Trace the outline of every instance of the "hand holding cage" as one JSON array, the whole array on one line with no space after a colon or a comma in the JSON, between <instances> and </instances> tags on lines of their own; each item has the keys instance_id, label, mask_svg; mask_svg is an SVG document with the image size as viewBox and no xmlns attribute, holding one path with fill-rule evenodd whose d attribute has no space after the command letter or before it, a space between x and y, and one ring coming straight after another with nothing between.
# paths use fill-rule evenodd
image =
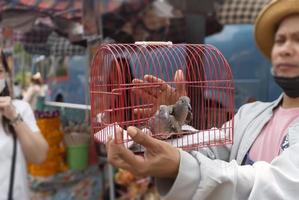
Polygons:
<instances>
[{"instance_id":1,"label":"hand holding cage","mask_svg":"<svg viewBox=\"0 0 299 200\"><path fill-rule=\"evenodd\" d=\"M174 81L176 84L176 88L172 87L163 80L151 75L145 75L143 80L139 79L134 79L133 78L132 83L136 84L136 85L135 89L133 86L133 92L137 95L138 95L146 101L147 98L149 102L153 102L154 106L151 108L144 108L134 109L134 114L143 116L144 117L149 117L155 114L156 111L159 110L160 105L169 105L173 104L182 96L186 96L187 93L185 85L185 78L182 70L177 70L174 76ZM159 87L153 87L141 88L137 85L147 83L160 84Z\"/></svg>"}]
</instances>

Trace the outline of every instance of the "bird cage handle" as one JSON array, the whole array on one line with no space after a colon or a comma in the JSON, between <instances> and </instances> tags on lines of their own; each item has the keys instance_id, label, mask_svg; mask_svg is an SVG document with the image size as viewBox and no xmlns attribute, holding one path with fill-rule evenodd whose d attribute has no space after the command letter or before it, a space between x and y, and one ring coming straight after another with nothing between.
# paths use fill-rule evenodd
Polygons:
<instances>
[{"instance_id":1,"label":"bird cage handle","mask_svg":"<svg viewBox=\"0 0 299 200\"><path fill-rule=\"evenodd\" d=\"M169 46L174 44L170 41L165 42L167 41L136 41L135 44L138 45L169 45Z\"/></svg>"}]
</instances>

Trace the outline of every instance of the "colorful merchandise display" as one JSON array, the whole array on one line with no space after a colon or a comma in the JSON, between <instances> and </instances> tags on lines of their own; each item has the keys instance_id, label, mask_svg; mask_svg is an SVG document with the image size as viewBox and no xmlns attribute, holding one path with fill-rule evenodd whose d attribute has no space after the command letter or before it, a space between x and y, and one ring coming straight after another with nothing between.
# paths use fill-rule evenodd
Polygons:
<instances>
[{"instance_id":1,"label":"colorful merchandise display","mask_svg":"<svg viewBox=\"0 0 299 200\"><path fill-rule=\"evenodd\" d=\"M37 120L37 124L42 134L43 134L49 145L49 150L47 159L43 163L38 165L36 164L29 164L28 166L29 174L36 176L50 176L63 171L67 170L67 168L64 161L65 149L62 142L63 140L63 134L60 128L60 120L58 111L46 112L40 111L36 111L35 113Z\"/></svg>"},{"instance_id":2,"label":"colorful merchandise display","mask_svg":"<svg viewBox=\"0 0 299 200\"><path fill-rule=\"evenodd\" d=\"M159 200L160 198L158 193L150 177L142 178L135 177L133 174L126 170L120 169L119 168L114 177L116 183L118 187L117 188L117 193L120 197L117 199L122 200L133 200L137 199L144 200Z\"/></svg>"},{"instance_id":3,"label":"colorful merchandise display","mask_svg":"<svg viewBox=\"0 0 299 200\"><path fill-rule=\"evenodd\" d=\"M30 176L29 178L31 193L30 200L37 200L41 199L46 200L84 200L101 199L102 194L102 176L101 172L97 166L91 166L84 170L69 170L63 173L60 173L53 176L45 177L36 177Z\"/></svg>"}]
</instances>

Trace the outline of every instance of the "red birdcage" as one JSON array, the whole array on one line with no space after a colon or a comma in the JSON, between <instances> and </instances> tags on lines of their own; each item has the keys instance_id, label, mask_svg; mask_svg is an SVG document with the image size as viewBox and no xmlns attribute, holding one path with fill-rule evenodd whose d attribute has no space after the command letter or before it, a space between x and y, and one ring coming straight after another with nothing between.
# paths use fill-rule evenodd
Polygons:
<instances>
[{"instance_id":1,"label":"red birdcage","mask_svg":"<svg viewBox=\"0 0 299 200\"><path fill-rule=\"evenodd\" d=\"M91 72L90 87L92 128L96 141L105 143L109 135L116 137L115 132L116 123L125 130L129 126L135 126L143 129L146 134L151 134L152 137L165 140L174 146L188 150L195 149L206 146L229 144L233 142L234 87L231 70L228 63L220 52L215 48L209 45L191 44L173 44L170 42L162 43L111 44L101 45L98 49L93 60ZM158 133L153 134L153 131L149 131L149 121L155 116L153 112L147 116L136 112L137 109L158 109L150 99L140 95L142 90L151 91L151 95L158 97L161 86L167 84L174 93L179 86L184 86L192 108L193 118L188 124L182 125L181 130L163 137ZM130 137L123 130L123 138L115 141L121 141L126 147L131 148L134 144ZM165 81L166 82L157 82L147 81L137 82L132 80L144 80L146 75L151 75ZM175 81L174 77L177 70L182 70L185 77L184 80Z\"/></svg>"}]
</instances>

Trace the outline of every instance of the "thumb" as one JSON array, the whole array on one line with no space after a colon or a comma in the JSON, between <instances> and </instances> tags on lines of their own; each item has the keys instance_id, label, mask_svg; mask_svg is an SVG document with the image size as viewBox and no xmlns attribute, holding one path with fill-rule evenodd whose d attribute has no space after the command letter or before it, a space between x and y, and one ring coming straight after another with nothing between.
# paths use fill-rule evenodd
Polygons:
<instances>
[{"instance_id":1,"label":"thumb","mask_svg":"<svg viewBox=\"0 0 299 200\"><path fill-rule=\"evenodd\" d=\"M152 149L156 147L159 141L144 133L139 129L133 126L131 126L127 128L127 132L129 136L133 139L133 141L143 146L148 149Z\"/></svg>"},{"instance_id":2,"label":"thumb","mask_svg":"<svg viewBox=\"0 0 299 200\"><path fill-rule=\"evenodd\" d=\"M114 139L115 143L120 144L124 143L123 142L123 130L120 126L116 125L118 126L114 126L115 136L114 134Z\"/></svg>"},{"instance_id":3,"label":"thumb","mask_svg":"<svg viewBox=\"0 0 299 200\"><path fill-rule=\"evenodd\" d=\"M184 74L182 70L177 70L174 77L174 80L176 84L176 88L177 92L181 95L179 96L185 96L187 94L186 91L186 87L185 78Z\"/></svg>"}]
</instances>

